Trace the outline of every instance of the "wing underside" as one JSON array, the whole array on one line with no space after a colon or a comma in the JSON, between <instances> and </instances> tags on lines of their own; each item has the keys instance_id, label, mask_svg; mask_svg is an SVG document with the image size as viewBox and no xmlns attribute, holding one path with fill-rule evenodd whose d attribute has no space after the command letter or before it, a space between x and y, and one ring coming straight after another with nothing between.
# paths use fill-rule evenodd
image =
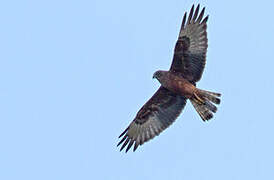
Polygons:
<instances>
[{"instance_id":1,"label":"wing underside","mask_svg":"<svg viewBox=\"0 0 274 180\"><path fill-rule=\"evenodd\" d=\"M205 7L199 13L200 5L198 5L194 13L194 5L193 5L187 18L187 13L185 13L183 19L178 39L175 46L174 55L172 63L170 70L176 72L181 72L185 78L194 83L200 80L205 66L206 60L206 54L208 45L207 34L207 24L208 16L204 17Z\"/></svg>"},{"instance_id":2,"label":"wing underside","mask_svg":"<svg viewBox=\"0 0 274 180\"><path fill-rule=\"evenodd\" d=\"M118 145L122 144L120 150L124 149L127 145L126 152L134 145L133 152L137 149L139 145L141 145L149 140L153 138L160 133L175 121L175 120L179 115L184 107L186 103L186 98L181 96L176 95L168 90L162 87L161 86L158 90L146 104L140 109L135 118L126 129L118 138L122 138Z\"/></svg>"}]
</instances>

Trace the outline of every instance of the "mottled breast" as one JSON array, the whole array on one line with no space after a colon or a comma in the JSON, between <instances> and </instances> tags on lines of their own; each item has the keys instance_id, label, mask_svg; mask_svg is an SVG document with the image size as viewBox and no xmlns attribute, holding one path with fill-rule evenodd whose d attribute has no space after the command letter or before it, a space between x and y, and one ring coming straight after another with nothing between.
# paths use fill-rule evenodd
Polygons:
<instances>
[{"instance_id":1,"label":"mottled breast","mask_svg":"<svg viewBox=\"0 0 274 180\"><path fill-rule=\"evenodd\" d=\"M168 87L166 87L166 88L175 93L187 97L185 98L190 98L192 97L194 92L195 92L196 87L191 83L187 80L183 78L183 77L179 75L174 73L170 73L169 76Z\"/></svg>"}]
</instances>

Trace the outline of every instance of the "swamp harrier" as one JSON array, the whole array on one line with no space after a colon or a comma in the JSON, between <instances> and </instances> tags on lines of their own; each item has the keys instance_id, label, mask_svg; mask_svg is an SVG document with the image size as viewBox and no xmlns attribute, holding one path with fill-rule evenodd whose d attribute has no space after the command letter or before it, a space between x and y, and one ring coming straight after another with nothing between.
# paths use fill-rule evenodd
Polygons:
<instances>
[{"instance_id":1,"label":"swamp harrier","mask_svg":"<svg viewBox=\"0 0 274 180\"><path fill-rule=\"evenodd\" d=\"M203 72L206 61L206 53L208 45L207 40L207 32L206 32L208 16L204 17L205 7L199 12L200 4L194 11L194 5L193 5L188 16L187 13L184 14L179 36L175 46L173 60L169 71L156 71L153 75L161 84L160 88L157 91L145 105L140 109L135 118L119 137L119 138L123 137L117 146L122 144L120 151L126 147L126 152L134 145L133 151L135 151L139 146L158 135L175 121L185 106L187 100L188 98L204 122L213 117L213 113L217 112L217 107L213 104L220 104L220 98L221 94L203 90L196 88L196 82L200 80Z\"/></svg>"}]
</instances>

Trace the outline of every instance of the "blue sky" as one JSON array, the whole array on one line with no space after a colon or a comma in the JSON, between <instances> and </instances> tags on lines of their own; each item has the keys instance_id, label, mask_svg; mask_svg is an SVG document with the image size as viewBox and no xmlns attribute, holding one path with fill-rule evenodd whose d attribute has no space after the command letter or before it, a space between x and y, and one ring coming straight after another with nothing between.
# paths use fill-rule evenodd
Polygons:
<instances>
[{"instance_id":1,"label":"blue sky","mask_svg":"<svg viewBox=\"0 0 274 180\"><path fill-rule=\"evenodd\" d=\"M49 1L4 1L0 3L0 83L0 179L53 180L68 179L101 179L106 180L171 179L206 180L274 179L274 149L273 142L274 132L273 89L274 43L273 2L264 0L258 1L199 1L206 9L206 14L210 15L208 23L208 32L209 44L206 67L202 79L197 85L201 89L210 90L223 93L222 102L214 119L207 123L203 123L189 102L176 122L159 136L142 146L134 153L119 152L116 147L118 136L134 118L138 110L153 94L159 86L158 82L152 79L153 72L159 69L169 69L183 14L197 1L181 0L161 1L157 0L147 1L143 0L133 1L120 0L112 1L101 0L89 1Z\"/></svg>"}]
</instances>

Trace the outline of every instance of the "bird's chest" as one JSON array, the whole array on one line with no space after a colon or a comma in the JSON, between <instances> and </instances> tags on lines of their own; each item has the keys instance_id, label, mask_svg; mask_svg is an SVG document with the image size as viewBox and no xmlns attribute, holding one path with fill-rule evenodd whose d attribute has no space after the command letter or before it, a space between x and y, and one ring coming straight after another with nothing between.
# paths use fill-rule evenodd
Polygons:
<instances>
[{"instance_id":1,"label":"bird's chest","mask_svg":"<svg viewBox=\"0 0 274 180\"><path fill-rule=\"evenodd\" d=\"M195 90L195 86L186 80L182 78L173 78L173 80L169 81L169 82L166 88L175 93L186 97L186 98L190 98L192 97Z\"/></svg>"}]
</instances>

